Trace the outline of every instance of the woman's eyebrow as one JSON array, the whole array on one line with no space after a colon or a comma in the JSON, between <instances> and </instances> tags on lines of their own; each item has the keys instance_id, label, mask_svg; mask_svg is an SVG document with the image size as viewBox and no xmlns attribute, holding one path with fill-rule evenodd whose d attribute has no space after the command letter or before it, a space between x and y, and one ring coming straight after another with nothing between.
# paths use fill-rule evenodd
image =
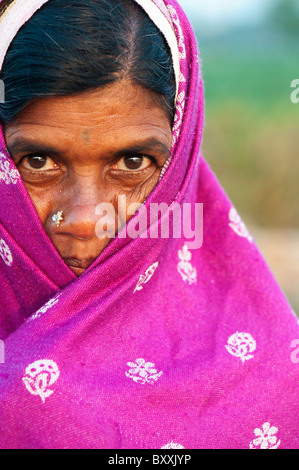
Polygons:
<instances>
[{"instance_id":1,"label":"woman's eyebrow","mask_svg":"<svg viewBox=\"0 0 299 470\"><path fill-rule=\"evenodd\" d=\"M63 154L67 152L62 152L58 149L42 143L43 142L33 141L29 139L22 138L18 138L7 147L11 157L20 153L39 153L53 155ZM131 145L126 146L116 151L117 154L126 153L138 153L146 151L159 151L168 156L170 152L170 147L166 144L160 140L154 137L143 140L139 140Z\"/></svg>"},{"instance_id":2,"label":"woman's eyebrow","mask_svg":"<svg viewBox=\"0 0 299 470\"><path fill-rule=\"evenodd\" d=\"M46 154L44 153L53 154L51 155L60 153L59 152L58 150L50 146L48 146L40 142L28 140L23 138L17 138L12 144L8 145L6 145L10 155L14 156L15 154L22 153L41 153Z\"/></svg>"},{"instance_id":3,"label":"woman's eyebrow","mask_svg":"<svg viewBox=\"0 0 299 470\"><path fill-rule=\"evenodd\" d=\"M149 151L153 150L160 151L164 154L169 154L171 150L169 146L158 139L156 138L148 138L148 139L141 141L143 140L138 141L137 143L124 148L119 152L137 153L142 152L146 150Z\"/></svg>"}]
</instances>

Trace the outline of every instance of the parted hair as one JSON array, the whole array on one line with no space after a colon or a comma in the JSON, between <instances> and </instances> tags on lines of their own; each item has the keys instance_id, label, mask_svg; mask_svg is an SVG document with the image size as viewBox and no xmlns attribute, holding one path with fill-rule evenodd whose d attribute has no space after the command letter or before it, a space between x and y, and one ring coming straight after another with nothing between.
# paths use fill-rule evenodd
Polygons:
<instances>
[{"instance_id":1,"label":"parted hair","mask_svg":"<svg viewBox=\"0 0 299 470\"><path fill-rule=\"evenodd\" d=\"M175 80L170 49L163 35L139 5L131 0L49 0L18 32L8 50L0 76L5 85L5 102L0 105L0 122L11 122L23 108L33 100L43 97L72 95L92 90L104 85L123 79L132 81L154 91L172 120L174 114Z\"/></svg>"}]
</instances>

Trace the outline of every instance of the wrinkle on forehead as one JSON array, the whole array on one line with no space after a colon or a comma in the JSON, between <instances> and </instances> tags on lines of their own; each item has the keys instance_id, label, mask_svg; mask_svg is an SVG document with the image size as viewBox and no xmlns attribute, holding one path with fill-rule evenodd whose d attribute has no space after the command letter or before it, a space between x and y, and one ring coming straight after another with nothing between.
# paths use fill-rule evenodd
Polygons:
<instances>
[{"instance_id":1,"label":"wrinkle on forehead","mask_svg":"<svg viewBox=\"0 0 299 470\"><path fill-rule=\"evenodd\" d=\"M68 151L77 152L101 148L105 154L111 147L121 145L122 148L135 144L136 140L144 139L154 136L166 145L170 145L171 135L171 127L166 112L155 102L151 91L131 83L124 87L124 83L118 82L114 84L103 87L95 91L75 96L41 98L30 104L20 113L15 121L6 126L5 131L6 138L20 138L29 134L32 140L43 140L48 147L56 148L61 153Z\"/></svg>"},{"instance_id":2,"label":"wrinkle on forehead","mask_svg":"<svg viewBox=\"0 0 299 470\"><path fill-rule=\"evenodd\" d=\"M38 124L39 126L71 128L75 126L81 125L82 129L90 129L95 128L104 121L104 126L106 130L109 125L113 126L116 120L120 121L125 125L132 116L139 117L137 120L143 122L147 120L149 124L154 124L158 115L164 114L169 118L168 114L157 98L157 94L141 86L131 82L124 83L120 81L115 83L106 85L95 90L85 92L77 95L45 97L42 97L29 103L10 124L10 126L21 124L24 125L34 125ZM65 114L67 109L67 119L61 120L61 114ZM53 103L55 103L55 113L52 112L53 108ZM88 120L88 125L84 124ZM86 139L86 135L81 137Z\"/></svg>"}]
</instances>

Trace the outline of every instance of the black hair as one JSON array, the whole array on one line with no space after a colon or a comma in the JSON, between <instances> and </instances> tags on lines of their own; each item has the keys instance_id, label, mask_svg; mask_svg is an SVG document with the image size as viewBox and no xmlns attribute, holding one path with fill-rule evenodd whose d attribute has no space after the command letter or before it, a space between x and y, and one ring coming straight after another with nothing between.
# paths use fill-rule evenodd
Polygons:
<instances>
[{"instance_id":1,"label":"black hair","mask_svg":"<svg viewBox=\"0 0 299 470\"><path fill-rule=\"evenodd\" d=\"M127 79L154 91L172 119L174 114L175 82L172 60L169 47L163 35L140 6L131 0L49 0L20 30L14 39L7 53L0 76L5 85L5 103L0 105L0 121L6 123L12 121L29 102L40 97L63 96L85 92L118 80Z\"/></svg>"}]
</instances>

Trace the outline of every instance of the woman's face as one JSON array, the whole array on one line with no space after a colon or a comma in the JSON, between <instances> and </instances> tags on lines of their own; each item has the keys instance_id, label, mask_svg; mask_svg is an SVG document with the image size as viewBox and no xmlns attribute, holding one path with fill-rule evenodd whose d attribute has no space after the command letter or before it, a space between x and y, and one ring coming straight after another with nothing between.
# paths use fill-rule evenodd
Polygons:
<instances>
[{"instance_id":1,"label":"woman's face","mask_svg":"<svg viewBox=\"0 0 299 470\"><path fill-rule=\"evenodd\" d=\"M172 141L171 125L169 117L157 99L155 93L129 82L117 82L90 92L74 96L42 98L33 102L21 111L15 120L5 126L5 136L8 149L17 166L25 185L48 235L61 256L78 277L94 261L109 242L109 237L98 238L95 228L100 217L95 214L97 206L101 203L109 203L113 205L116 213L116 229L118 230L132 217L126 213L128 206L133 203L143 203L158 181L161 168L169 155ZM59 211L63 211L63 220L58 227L51 218ZM118 196L126 196L126 204L118 208Z\"/></svg>"}]
</instances>

